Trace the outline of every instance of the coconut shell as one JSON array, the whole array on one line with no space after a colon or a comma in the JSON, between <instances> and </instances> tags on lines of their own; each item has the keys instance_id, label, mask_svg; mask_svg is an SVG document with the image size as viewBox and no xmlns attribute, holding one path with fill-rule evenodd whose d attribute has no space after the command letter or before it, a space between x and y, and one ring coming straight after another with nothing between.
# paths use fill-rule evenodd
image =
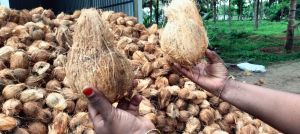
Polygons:
<instances>
[{"instance_id":1,"label":"coconut shell","mask_svg":"<svg viewBox=\"0 0 300 134\"><path fill-rule=\"evenodd\" d=\"M46 50L40 49L38 49L34 51L31 55L31 60L34 62L42 61L46 61L50 60L51 56L51 53Z\"/></svg>"},{"instance_id":2,"label":"coconut shell","mask_svg":"<svg viewBox=\"0 0 300 134\"><path fill-rule=\"evenodd\" d=\"M168 76L168 80L170 85L174 85L178 84L180 79L179 75L175 74L171 74Z\"/></svg>"},{"instance_id":3,"label":"coconut shell","mask_svg":"<svg viewBox=\"0 0 300 134\"><path fill-rule=\"evenodd\" d=\"M154 107L148 99L144 98L141 102L139 106L139 113L140 115L144 115L155 112L155 108Z\"/></svg>"},{"instance_id":4,"label":"coconut shell","mask_svg":"<svg viewBox=\"0 0 300 134\"><path fill-rule=\"evenodd\" d=\"M0 112L0 131L9 131L13 129L17 126L17 122L18 123L16 119L8 116L4 114L1 114Z\"/></svg>"},{"instance_id":5,"label":"coconut shell","mask_svg":"<svg viewBox=\"0 0 300 134\"><path fill-rule=\"evenodd\" d=\"M191 115L189 111L184 110L180 111L179 112L179 119L178 117L179 121L183 122L187 122L189 118Z\"/></svg>"},{"instance_id":6,"label":"coconut shell","mask_svg":"<svg viewBox=\"0 0 300 134\"><path fill-rule=\"evenodd\" d=\"M237 133L240 134L257 134L258 132L257 128L254 126L250 124L249 124L241 128L241 130Z\"/></svg>"},{"instance_id":7,"label":"coconut shell","mask_svg":"<svg viewBox=\"0 0 300 134\"><path fill-rule=\"evenodd\" d=\"M45 82L45 79L47 75L48 74L45 74L37 76L35 75L30 76L25 80L25 84L29 86L35 87L45 84L46 80Z\"/></svg>"},{"instance_id":8,"label":"coconut shell","mask_svg":"<svg viewBox=\"0 0 300 134\"><path fill-rule=\"evenodd\" d=\"M43 123L39 122L34 122L30 124L29 123L28 129L29 133L32 134L47 134L48 131L47 128Z\"/></svg>"},{"instance_id":9,"label":"coconut shell","mask_svg":"<svg viewBox=\"0 0 300 134\"><path fill-rule=\"evenodd\" d=\"M112 35L104 22L98 12L94 9L90 9L86 10L82 10L75 29L73 41L73 45L68 55L69 56L66 68L67 79L73 84L70 84L72 89L76 89L78 93L81 93L85 86L90 85L97 87L97 89L104 93L110 102L114 102L125 96L132 89L133 73L131 67L128 60L122 55L118 51L114 50L114 45L112 41ZM85 68L89 68L88 70Z\"/></svg>"},{"instance_id":10,"label":"coconut shell","mask_svg":"<svg viewBox=\"0 0 300 134\"><path fill-rule=\"evenodd\" d=\"M6 101L3 104L2 109L3 113L9 116L11 116L18 115L20 111L21 111L23 106L22 105L21 101L16 99L10 99Z\"/></svg>"},{"instance_id":11,"label":"coconut shell","mask_svg":"<svg viewBox=\"0 0 300 134\"><path fill-rule=\"evenodd\" d=\"M61 66L62 67L66 64L67 60L67 57L65 55L61 54L60 55L59 54L55 60L54 59L53 65L56 67Z\"/></svg>"},{"instance_id":12,"label":"coconut shell","mask_svg":"<svg viewBox=\"0 0 300 134\"><path fill-rule=\"evenodd\" d=\"M77 126L78 127L91 128L92 128L93 124L92 126L92 123L89 118L88 113L84 112L79 112L77 113L72 117L70 121L69 126L71 130L75 130Z\"/></svg>"},{"instance_id":13,"label":"coconut shell","mask_svg":"<svg viewBox=\"0 0 300 134\"><path fill-rule=\"evenodd\" d=\"M36 116L36 114L40 112L42 109L40 105L38 104L40 103L34 102L27 102L25 103L24 103L23 107L23 111L26 116L31 117L31 118Z\"/></svg>"},{"instance_id":14,"label":"coconut shell","mask_svg":"<svg viewBox=\"0 0 300 134\"><path fill-rule=\"evenodd\" d=\"M78 94L74 92L75 91L70 88L63 88L62 92L61 93L64 97L65 98L67 99L65 100L74 100L78 99L79 95Z\"/></svg>"},{"instance_id":15,"label":"coconut shell","mask_svg":"<svg viewBox=\"0 0 300 134\"><path fill-rule=\"evenodd\" d=\"M62 87L61 83L57 80L55 79L48 81L48 83L46 85L46 89L49 93L50 92L56 91L61 89Z\"/></svg>"}]
</instances>

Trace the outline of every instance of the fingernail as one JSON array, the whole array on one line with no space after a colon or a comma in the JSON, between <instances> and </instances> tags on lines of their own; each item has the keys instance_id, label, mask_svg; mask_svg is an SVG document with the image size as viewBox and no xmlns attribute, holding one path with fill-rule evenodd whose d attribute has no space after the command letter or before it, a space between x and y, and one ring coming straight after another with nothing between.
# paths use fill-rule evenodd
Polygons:
<instances>
[{"instance_id":1,"label":"fingernail","mask_svg":"<svg viewBox=\"0 0 300 134\"><path fill-rule=\"evenodd\" d=\"M83 94L86 94L84 95L88 97L91 96L93 93L93 89L91 88L86 88L83 90Z\"/></svg>"}]
</instances>

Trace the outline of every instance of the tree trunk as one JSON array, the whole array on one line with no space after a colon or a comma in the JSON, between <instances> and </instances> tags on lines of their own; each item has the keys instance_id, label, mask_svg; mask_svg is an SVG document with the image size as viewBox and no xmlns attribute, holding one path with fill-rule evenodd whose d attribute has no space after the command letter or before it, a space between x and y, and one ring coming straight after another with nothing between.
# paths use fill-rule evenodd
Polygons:
<instances>
[{"instance_id":1,"label":"tree trunk","mask_svg":"<svg viewBox=\"0 0 300 134\"><path fill-rule=\"evenodd\" d=\"M293 47L294 30L294 26L293 28L295 22L295 18L296 8L297 3L296 0L290 0L290 8L288 18L287 34L286 39L287 39L286 41L285 48L287 52L291 52Z\"/></svg>"},{"instance_id":2,"label":"tree trunk","mask_svg":"<svg viewBox=\"0 0 300 134\"><path fill-rule=\"evenodd\" d=\"M231 18L232 20L231 15L231 0L229 0L228 3L228 19L230 25L231 23Z\"/></svg>"},{"instance_id":3,"label":"tree trunk","mask_svg":"<svg viewBox=\"0 0 300 134\"><path fill-rule=\"evenodd\" d=\"M261 0L260 3L259 14L260 12L259 17L260 15L260 20L264 19L263 18L263 1Z\"/></svg>"},{"instance_id":4,"label":"tree trunk","mask_svg":"<svg viewBox=\"0 0 300 134\"><path fill-rule=\"evenodd\" d=\"M258 18L259 14L259 0L255 0L255 6L254 11L255 9L254 13L255 12L254 27L255 30L259 29L258 28L259 16Z\"/></svg>"},{"instance_id":5,"label":"tree trunk","mask_svg":"<svg viewBox=\"0 0 300 134\"><path fill-rule=\"evenodd\" d=\"M224 0L223 3L223 9L224 7L223 14L223 19L225 22L226 16L226 4Z\"/></svg>"},{"instance_id":6,"label":"tree trunk","mask_svg":"<svg viewBox=\"0 0 300 134\"><path fill-rule=\"evenodd\" d=\"M216 0L212 0L213 2L213 19L215 23L217 19L217 13L216 4Z\"/></svg>"},{"instance_id":7,"label":"tree trunk","mask_svg":"<svg viewBox=\"0 0 300 134\"><path fill-rule=\"evenodd\" d=\"M155 15L156 24L160 23L159 22L159 0L156 1Z\"/></svg>"},{"instance_id":8,"label":"tree trunk","mask_svg":"<svg viewBox=\"0 0 300 134\"><path fill-rule=\"evenodd\" d=\"M276 0L269 0L268 6L270 7L275 1Z\"/></svg>"},{"instance_id":9,"label":"tree trunk","mask_svg":"<svg viewBox=\"0 0 300 134\"><path fill-rule=\"evenodd\" d=\"M152 0L149 1L150 15L150 26L152 23Z\"/></svg>"}]
</instances>

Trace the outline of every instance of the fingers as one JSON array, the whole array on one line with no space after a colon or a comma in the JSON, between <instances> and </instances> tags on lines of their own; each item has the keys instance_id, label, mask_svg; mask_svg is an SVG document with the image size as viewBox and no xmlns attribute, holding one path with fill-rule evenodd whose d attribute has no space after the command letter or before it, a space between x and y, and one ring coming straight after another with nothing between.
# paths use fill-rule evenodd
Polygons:
<instances>
[{"instance_id":1,"label":"fingers","mask_svg":"<svg viewBox=\"0 0 300 134\"><path fill-rule=\"evenodd\" d=\"M186 69L181 67L179 64L175 63L174 63L172 67L176 69L178 71L184 75L189 78L192 78L192 73L191 75L190 71L186 70Z\"/></svg>"},{"instance_id":2,"label":"fingers","mask_svg":"<svg viewBox=\"0 0 300 134\"><path fill-rule=\"evenodd\" d=\"M219 57L217 53L208 49L207 49L206 53L207 59L208 57L209 62L214 63L223 63L223 60Z\"/></svg>"},{"instance_id":3,"label":"fingers","mask_svg":"<svg viewBox=\"0 0 300 134\"><path fill-rule=\"evenodd\" d=\"M106 98L101 92L97 92L94 88L88 87L83 90L83 92L86 96L88 99L90 103L90 109L95 109L95 111L92 110L92 112L96 113L94 112L96 111L101 114L104 120L105 120L110 117L112 117L114 113L113 112L113 108L109 101Z\"/></svg>"},{"instance_id":4,"label":"fingers","mask_svg":"<svg viewBox=\"0 0 300 134\"><path fill-rule=\"evenodd\" d=\"M127 112L131 113L133 115L138 116L139 114L139 105L141 102L143 98L141 97L143 96L137 95L136 95L131 99Z\"/></svg>"},{"instance_id":5,"label":"fingers","mask_svg":"<svg viewBox=\"0 0 300 134\"><path fill-rule=\"evenodd\" d=\"M122 99L118 102L117 108L123 109L124 110L128 110L128 109L130 102L124 98Z\"/></svg>"}]
</instances>

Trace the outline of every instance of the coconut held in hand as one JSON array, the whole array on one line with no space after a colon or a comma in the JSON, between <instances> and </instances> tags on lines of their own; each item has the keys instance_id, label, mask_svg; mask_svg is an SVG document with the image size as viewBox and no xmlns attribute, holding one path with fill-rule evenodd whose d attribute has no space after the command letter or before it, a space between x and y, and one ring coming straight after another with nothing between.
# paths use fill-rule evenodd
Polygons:
<instances>
[{"instance_id":1,"label":"coconut held in hand","mask_svg":"<svg viewBox=\"0 0 300 134\"><path fill-rule=\"evenodd\" d=\"M161 47L164 52L175 62L180 64L184 66L188 66L196 64L204 55L207 48L208 44L207 34L202 21L201 17L193 0L172 0L169 6L165 8L165 14L168 20L167 24L161 34Z\"/></svg>"},{"instance_id":2,"label":"coconut held in hand","mask_svg":"<svg viewBox=\"0 0 300 134\"><path fill-rule=\"evenodd\" d=\"M66 76L67 80L70 84L71 88L76 90L79 94L87 86L95 86L108 98L110 102L114 102L127 95L132 87L133 73L129 61L114 48L113 40L113 36L105 22L101 17L99 13L96 9L83 9L75 27L73 39L73 45L68 55L68 60L66 66Z\"/></svg>"}]
</instances>

